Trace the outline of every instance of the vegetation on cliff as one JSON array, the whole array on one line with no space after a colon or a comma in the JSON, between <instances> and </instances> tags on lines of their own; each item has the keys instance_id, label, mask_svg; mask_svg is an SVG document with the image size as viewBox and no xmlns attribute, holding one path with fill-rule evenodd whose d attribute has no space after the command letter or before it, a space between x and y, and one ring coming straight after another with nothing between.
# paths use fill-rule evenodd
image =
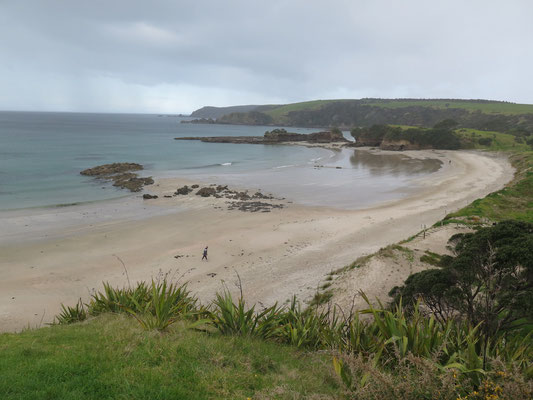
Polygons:
<instances>
[{"instance_id":1,"label":"vegetation on cliff","mask_svg":"<svg viewBox=\"0 0 533 400\"><path fill-rule=\"evenodd\" d=\"M445 120L436 124L433 128L428 128L404 127L385 125L373 125L367 128L361 127L352 129L351 134L356 141L354 146L370 146L379 147L385 150L406 150L429 149L446 149L453 150L461 148L461 141L452 129L458 124L452 120Z\"/></svg>"},{"instance_id":2,"label":"vegetation on cliff","mask_svg":"<svg viewBox=\"0 0 533 400\"><path fill-rule=\"evenodd\" d=\"M517 104L505 102L481 100L430 99L362 99L358 100L322 100L275 106L259 106L247 112L229 112L217 117L217 123L263 125L277 125L311 127L325 127L338 126L346 128L357 127L367 127L378 124L406 125L410 126L431 127L443 120L450 119L456 120L461 128L465 128L521 134L533 132L533 105Z\"/></svg>"}]
</instances>

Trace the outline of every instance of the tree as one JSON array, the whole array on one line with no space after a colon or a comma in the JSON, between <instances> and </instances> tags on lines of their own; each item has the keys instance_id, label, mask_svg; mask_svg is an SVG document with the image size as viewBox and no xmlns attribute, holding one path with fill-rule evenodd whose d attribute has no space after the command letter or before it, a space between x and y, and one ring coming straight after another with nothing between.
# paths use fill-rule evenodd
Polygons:
<instances>
[{"instance_id":1,"label":"tree","mask_svg":"<svg viewBox=\"0 0 533 400\"><path fill-rule=\"evenodd\" d=\"M342 131L336 126L335 126L331 128L331 133L336 134L341 134L342 136Z\"/></svg>"},{"instance_id":2,"label":"tree","mask_svg":"<svg viewBox=\"0 0 533 400\"><path fill-rule=\"evenodd\" d=\"M445 119L441 121L434 125L434 128L438 129L451 130L457 127L459 124L458 122L452 119Z\"/></svg>"},{"instance_id":3,"label":"tree","mask_svg":"<svg viewBox=\"0 0 533 400\"><path fill-rule=\"evenodd\" d=\"M500 332L518 328L533 323L533 224L516 221L505 221L490 227L480 229L474 233L453 236L456 256L438 270L430 270L411 275L402 286L393 293L396 302L402 297L404 303L409 304L421 298L432 313L442 322L451 316L463 318L475 325L481 324L481 329L487 340Z\"/></svg>"}]
</instances>

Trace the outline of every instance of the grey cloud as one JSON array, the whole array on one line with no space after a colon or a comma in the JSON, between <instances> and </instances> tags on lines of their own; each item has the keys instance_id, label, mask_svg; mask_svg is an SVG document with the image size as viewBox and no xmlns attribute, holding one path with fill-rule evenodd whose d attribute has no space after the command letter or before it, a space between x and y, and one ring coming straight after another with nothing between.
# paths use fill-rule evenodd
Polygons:
<instances>
[{"instance_id":1,"label":"grey cloud","mask_svg":"<svg viewBox=\"0 0 533 400\"><path fill-rule=\"evenodd\" d=\"M533 85L528 77L533 56L528 48L533 29L528 20L533 13L533 4L527 0L506 2L468 1L429 2L421 0L331 1L131 1L0 1L0 84L4 89L0 95L0 109L64 109L80 111L111 111L186 112L205 104L223 105L242 103L287 102L330 97L450 97L498 99L532 103Z\"/></svg>"}]
</instances>

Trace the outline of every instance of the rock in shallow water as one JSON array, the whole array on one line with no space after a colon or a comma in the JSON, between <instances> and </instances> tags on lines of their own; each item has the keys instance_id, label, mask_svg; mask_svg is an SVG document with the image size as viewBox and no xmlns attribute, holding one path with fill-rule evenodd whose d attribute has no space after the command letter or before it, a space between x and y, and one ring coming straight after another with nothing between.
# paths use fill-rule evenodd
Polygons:
<instances>
[{"instance_id":1,"label":"rock in shallow water","mask_svg":"<svg viewBox=\"0 0 533 400\"><path fill-rule=\"evenodd\" d=\"M150 177L140 177L135 173L130 171L136 171L143 170L143 166L135 163L111 163L87 169L80 172L81 175L90 176L100 179L113 181L113 186L127 189L134 193L142 190L143 186L150 185L154 183L153 179Z\"/></svg>"}]
</instances>

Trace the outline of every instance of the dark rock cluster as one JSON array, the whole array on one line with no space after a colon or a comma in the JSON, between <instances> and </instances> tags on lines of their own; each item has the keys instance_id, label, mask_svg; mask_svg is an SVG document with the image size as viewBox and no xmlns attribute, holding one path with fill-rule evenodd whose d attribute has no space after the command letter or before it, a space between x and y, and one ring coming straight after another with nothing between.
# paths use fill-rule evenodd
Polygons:
<instances>
[{"instance_id":1,"label":"dark rock cluster","mask_svg":"<svg viewBox=\"0 0 533 400\"><path fill-rule=\"evenodd\" d=\"M250 194L246 191L237 191L229 189L227 185L221 185L211 184L213 185L205 186L200 188L199 185L193 185L190 187L186 185L177 189L173 196L184 195L188 195L194 190L191 188L199 188L194 195L204 197L224 198L230 200L225 203L228 204L228 210L236 210L252 212L269 212L273 209L278 208L284 208L283 204L277 204L258 201L258 199L267 200L284 200L274 198L273 196L264 194L258 191L253 194Z\"/></svg>"},{"instance_id":2,"label":"dark rock cluster","mask_svg":"<svg viewBox=\"0 0 533 400\"><path fill-rule=\"evenodd\" d=\"M275 204L257 201L236 201L238 202L233 202L228 206L228 210L234 210L236 209L241 211L256 212L269 212L273 209L278 208L280 209L284 207L283 204Z\"/></svg>"},{"instance_id":3,"label":"dark rock cluster","mask_svg":"<svg viewBox=\"0 0 533 400\"><path fill-rule=\"evenodd\" d=\"M91 176L102 180L113 181L113 186L130 190L132 192L140 192L144 186L153 184L154 182L151 177L140 177L135 173L130 171L136 171L143 170L143 166L135 163L113 163L99 166L81 171L80 174L86 176Z\"/></svg>"},{"instance_id":4,"label":"dark rock cluster","mask_svg":"<svg viewBox=\"0 0 533 400\"><path fill-rule=\"evenodd\" d=\"M194 188L188 187L186 184L185 186L178 188L174 194L175 195L187 195L194 190L192 189Z\"/></svg>"},{"instance_id":5,"label":"dark rock cluster","mask_svg":"<svg viewBox=\"0 0 533 400\"><path fill-rule=\"evenodd\" d=\"M94 176L98 177L107 176L133 171L143 170L143 166L139 164L135 163L112 163L98 166L81 171L80 174L88 176Z\"/></svg>"},{"instance_id":6,"label":"dark rock cluster","mask_svg":"<svg viewBox=\"0 0 533 400\"><path fill-rule=\"evenodd\" d=\"M203 197L207 197L214 196L217 192L215 188L209 187L203 187L196 192L196 195Z\"/></svg>"}]
</instances>

